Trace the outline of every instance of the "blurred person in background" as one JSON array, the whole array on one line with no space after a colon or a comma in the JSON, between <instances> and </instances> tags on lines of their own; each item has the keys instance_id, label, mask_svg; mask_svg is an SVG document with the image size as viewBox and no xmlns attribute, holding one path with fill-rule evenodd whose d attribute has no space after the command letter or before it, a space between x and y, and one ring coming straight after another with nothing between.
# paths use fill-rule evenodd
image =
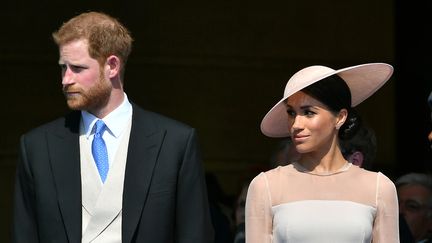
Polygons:
<instances>
[{"instance_id":1,"label":"blurred person in background","mask_svg":"<svg viewBox=\"0 0 432 243\"><path fill-rule=\"evenodd\" d=\"M408 173L398 178L395 183L397 190L400 214L404 217L412 235L416 243L421 243L432 242L432 175L421 173Z\"/></svg>"}]
</instances>

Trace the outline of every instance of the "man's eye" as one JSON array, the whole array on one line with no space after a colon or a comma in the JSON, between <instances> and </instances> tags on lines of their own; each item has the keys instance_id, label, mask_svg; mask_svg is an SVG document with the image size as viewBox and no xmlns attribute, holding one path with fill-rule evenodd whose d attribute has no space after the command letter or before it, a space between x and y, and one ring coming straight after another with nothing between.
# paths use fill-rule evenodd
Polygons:
<instances>
[{"instance_id":1,"label":"man's eye","mask_svg":"<svg viewBox=\"0 0 432 243\"><path fill-rule=\"evenodd\" d=\"M422 206L420 204L414 203L408 203L407 202L406 207L413 210L417 210L421 209Z\"/></svg>"},{"instance_id":2,"label":"man's eye","mask_svg":"<svg viewBox=\"0 0 432 243\"><path fill-rule=\"evenodd\" d=\"M70 66L71 71L75 73L77 73L81 72L84 68L80 66Z\"/></svg>"},{"instance_id":3,"label":"man's eye","mask_svg":"<svg viewBox=\"0 0 432 243\"><path fill-rule=\"evenodd\" d=\"M58 66L60 66L62 77L64 75L67 69L67 66L65 64L61 64Z\"/></svg>"}]
</instances>

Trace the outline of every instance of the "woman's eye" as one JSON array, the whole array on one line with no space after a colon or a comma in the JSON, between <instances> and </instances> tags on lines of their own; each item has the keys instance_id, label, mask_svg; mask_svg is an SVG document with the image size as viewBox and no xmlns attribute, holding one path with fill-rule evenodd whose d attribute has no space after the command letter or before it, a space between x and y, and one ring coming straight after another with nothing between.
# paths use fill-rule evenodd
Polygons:
<instances>
[{"instance_id":1,"label":"woman's eye","mask_svg":"<svg viewBox=\"0 0 432 243\"><path fill-rule=\"evenodd\" d=\"M295 111L291 110L287 110L287 112L288 116L292 116L290 117L295 116Z\"/></svg>"},{"instance_id":2,"label":"woman's eye","mask_svg":"<svg viewBox=\"0 0 432 243\"><path fill-rule=\"evenodd\" d=\"M304 115L308 116L312 116L315 115L315 112L313 112L309 110L305 110L304 113Z\"/></svg>"}]
</instances>

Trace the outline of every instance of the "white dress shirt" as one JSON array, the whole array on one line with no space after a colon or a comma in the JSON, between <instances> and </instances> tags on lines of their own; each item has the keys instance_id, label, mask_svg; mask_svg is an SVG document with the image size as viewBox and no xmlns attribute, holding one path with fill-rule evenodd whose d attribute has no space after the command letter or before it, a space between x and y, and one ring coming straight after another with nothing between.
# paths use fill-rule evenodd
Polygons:
<instances>
[{"instance_id":1,"label":"white dress shirt","mask_svg":"<svg viewBox=\"0 0 432 243\"><path fill-rule=\"evenodd\" d=\"M102 119L105 124L106 124L107 128L103 135L103 138L106 144L108 153L109 168L112 168L113 163L113 159L118 149L120 142L128 123L132 117L132 106L128 99L126 94L124 94L124 99L121 105L114 110ZM90 113L86 111L82 111L82 120L85 134L90 146L93 139L94 133L94 125L99 118Z\"/></svg>"}]
</instances>

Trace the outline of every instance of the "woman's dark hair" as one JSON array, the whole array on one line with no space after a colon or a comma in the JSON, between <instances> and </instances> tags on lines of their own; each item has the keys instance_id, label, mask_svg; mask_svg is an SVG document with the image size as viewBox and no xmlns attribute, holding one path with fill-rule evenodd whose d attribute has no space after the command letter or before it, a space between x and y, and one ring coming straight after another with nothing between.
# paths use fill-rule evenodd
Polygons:
<instances>
[{"instance_id":1,"label":"woman's dark hair","mask_svg":"<svg viewBox=\"0 0 432 243\"><path fill-rule=\"evenodd\" d=\"M332 75L313 84L303 89L302 92L306 93L306 94L311 96L327 106L335 115L342 109L346 109L348 112L348 116L346 120L339 130L339 138L343 140L353 137L360 127L362 122L360 117L351 106L351 93L349 88L346 82L342 78L337 75Z\"/></svg>"},{"instance_id":2,"label":"woman's dark hair","mask_svg":"<svg viewBox=\"0 0 432 243\"><path fill-rule=\"evenodd\" d=\"M349 139L341 139L340 141L341 149L342 153L346 159L355 152L357 151L362 153L364 157L361 167L367 169L372 169L372 165L377 153L377 142L375 133L373 129L367 126L361 125L353 137Z\"/></svg>"}]
</instances>

